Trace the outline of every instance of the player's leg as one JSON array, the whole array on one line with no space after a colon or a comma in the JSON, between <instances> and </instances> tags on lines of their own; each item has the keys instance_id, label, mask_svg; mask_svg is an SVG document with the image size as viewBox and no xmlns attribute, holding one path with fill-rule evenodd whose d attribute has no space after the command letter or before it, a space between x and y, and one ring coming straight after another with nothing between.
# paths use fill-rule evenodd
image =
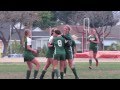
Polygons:
<instances>
[{"instance_id":1,"label":"player's leg","mask_svg":"<svg viewBox=\"0 0 120 90\"><path fill-rule=\"evenodd\" d=\"M64 65L64 77L66 75L67 67L67 60L65 60Z\"/></svg>"},{"instance_id":2,"label":"player's leg","mask_svg":"<svg viewBox=\"0 0 120 90\"><path fill-rule=\"evenodd\" d=\"M99 63L97 57L96 59L97 53L98 52L94 52L93 55L94 60L95 58L96 63L96 67L97 67Z\"/></svg>"},{"instance_id":3,"label":"player's leg","mask_svg":"<svg viewBox=\"0 0 120 90\"><path fill-rule=\"evenodd\" d=\"M93 51L91 49L89 52L89 69L92 69L92 63L93 55Z\"/></svg>"},{"instance_id":4,"label":"player's leg","mask_svg":"<svg viewBox=\"0 0 120 90\"><path fill-rule=\"evenodd\" d=\"M55 75L54 71L54 69L53 65L54 67L53 63L54 59L51 61L52 66L52 70L51 77L53 80Z\"/></svg>"},{"instance_id":5,"label":"player's leg","mask_svg":"<svg viewBox=\"0 0 120 90\"><path fill-rule=\"evenodd\" d=\"M40 79L44 79L43 78L47 70L52 63L52 58L48 58L46 63L44 67L41 75L40 74Z\"/></svg>"},{"instance_id":6,"label":"player's leg","mask_svg":"<svg viewBox=\"0 0 120 90\"><path fill-rule=\"evenodd\" d=\"M76 69L74 65L74 63L72 59L68 59L68 62L69 66L71 69L75 77L75 79L79 79L78 75L76 71Z\"/></svg>"},{"instance_id":7,"label":"player's leg","mask_svg":"<svg viewBox=\"0 0 120 90\"><path fill-rule=\"evenodd\" d=\"M62 80L64 78L63 74L64 76L64 66L65 60L61 60L60 63L60 75Z\"/></svg>"},{"instance_id":8,"label":"player's leg","mask_svg":"<svg viewBox=\"0 0 120 90\"><path fill-rule=\"evenodd\" d=\"M73 60L74 62L73 53L71 52L66 52L67 54L66 53L66 58L68 61L69 66L71 69L75 77L75 79L79 79L78 75L77 74L76 69L74 65L74 64Z\"/></svg>"},{"instance_id":9,"label":"player's leg","mask_svg":"<svg viewBox=\"0 0 120 90\"><path fill-rule=\"evenodd\" d=\"M37 59L35 57L31 62L36 65L34 72L34 79L36 79L40 66L40 65Z\"/></svg>"},{"instance_id":10,"label":"player's leg","mask_svg":"<svg viewBox=\"0 0 120 90\"><path fill-rule=\"evenodd\" d=\"M29 79L31 74L31 71L33 67L31 62L29 61L25 62L27 63L28 69L26 73L26 79Z\"/></svg>"},{"instance_id":11,"label":"player's leg","mask_svg":"<svg viewBox=\"0 0 120 90\"><path fill-rule=\"evenodd\" d=\"M55 74L57 78L59 77L59 73L57 68L58 66L58 61L59 60L55 59L53 61L53 70L52 75L52 79L54 79Z\"/></svg>"}]
</instances>

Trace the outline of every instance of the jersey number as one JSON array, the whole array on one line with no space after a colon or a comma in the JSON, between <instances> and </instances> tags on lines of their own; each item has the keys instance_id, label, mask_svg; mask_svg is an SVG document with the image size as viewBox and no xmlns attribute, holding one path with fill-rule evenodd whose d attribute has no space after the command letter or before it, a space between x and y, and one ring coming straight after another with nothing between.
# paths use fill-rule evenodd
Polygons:
<instances>
[{"instance_id":1,"label":"jersey number","mask_svg":"<svg viewBox=\"0 0 120 90\"><path fill-rule=\"evenodd\" d=\"M60 40L56 41L58 42L58 46L61 47L62 47L62 41Z\"/></svg>"}]
</instances>

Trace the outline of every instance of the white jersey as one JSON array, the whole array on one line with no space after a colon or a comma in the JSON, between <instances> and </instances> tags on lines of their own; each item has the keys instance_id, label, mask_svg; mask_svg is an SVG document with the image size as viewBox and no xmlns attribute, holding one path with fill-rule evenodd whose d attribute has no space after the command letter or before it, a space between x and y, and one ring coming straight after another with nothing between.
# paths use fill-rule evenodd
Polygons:
<instances>
[{"instance_id":1,"label":"white jersey","mask_svg":"<svg viewBox=\"0 0 120 90\"><path fill-rule=\"evenodd\" d=\"M27 37L27 45L32 45L32 41L31 38Z\"/></svg>"},{"instance_id":2,"label":"white jersey","mask_svg":"<svg viewBox=\"0 0 120 90\"><path fill-rule=\"evenodd\" d=\"M49 40L50 45L53 41L53 38L55 37L51 36L49 39Z\"/></svg>"}]
</instances>

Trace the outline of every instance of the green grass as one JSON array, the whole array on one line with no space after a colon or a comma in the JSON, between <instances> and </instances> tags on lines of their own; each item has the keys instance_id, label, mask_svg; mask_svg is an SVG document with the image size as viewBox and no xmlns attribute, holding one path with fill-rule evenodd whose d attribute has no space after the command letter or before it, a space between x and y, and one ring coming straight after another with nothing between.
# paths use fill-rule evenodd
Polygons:
<instances>
[{"instance_id":1,"label":"green grass","mask_svg":"<svg viewBox=\"0 0 120 90\"><path fill-rule=\"evenodd\" d=\"M75 63L75 66L77 71L80 78L81 79L120 79L120 63L118 62L101 62L99 65L99 67L95 67L95 63L93 63L93 68L92 70L88 69L88 63L86 62L79 62ZM0 79L24 79L25 77L26 72L27 68L27 67L26 63L0 63ZM68 66L67 71L67 73L65 77L63 78L68 79L74 79L74 76L72 72ZM45 75L45 77L43 78L47 79L51 79L51 74L52 68L50 65L50 67ZM41 63L40 72L39 70L38 79L40 75L43 67L45 63ZM31 76L32 77L33 75L33 71Z\"/></svg>"}]
</instances>

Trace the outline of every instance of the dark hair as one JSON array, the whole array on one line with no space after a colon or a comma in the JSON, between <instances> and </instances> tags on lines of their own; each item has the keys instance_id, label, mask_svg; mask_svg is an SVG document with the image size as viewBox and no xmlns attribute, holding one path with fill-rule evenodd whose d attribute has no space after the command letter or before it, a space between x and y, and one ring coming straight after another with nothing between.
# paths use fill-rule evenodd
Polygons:
<instances>
[{"instance_id":1,"label":"dark hair","mask_svg":"<svg viewBox=\"0 0 120 90\"><path fill-rule=\"evenodd\" d=\"M51 36L52 36L54 31L58 29L56 28L52 28L50 34L51 32Z\"/></svg>"},{"instance_id":2,"label":"dark hair","mask_svg":"<svg viewBox=\"0 0 120 90\"><path fill-rule=\"evenodd\" d=\"M54 29L52 29L51 32L51 37L53 35Z\"/></svg>"},{"instance_id":3,"label":"dark hair","mask_svg":"<svg viewBox=\"0 0 120 90\"><path fill-rule=\"evenodd\" d=\"M55 33L59 35L61 34L61 31L59 30L55 30Z\"/></svg>"}]
</instances>

